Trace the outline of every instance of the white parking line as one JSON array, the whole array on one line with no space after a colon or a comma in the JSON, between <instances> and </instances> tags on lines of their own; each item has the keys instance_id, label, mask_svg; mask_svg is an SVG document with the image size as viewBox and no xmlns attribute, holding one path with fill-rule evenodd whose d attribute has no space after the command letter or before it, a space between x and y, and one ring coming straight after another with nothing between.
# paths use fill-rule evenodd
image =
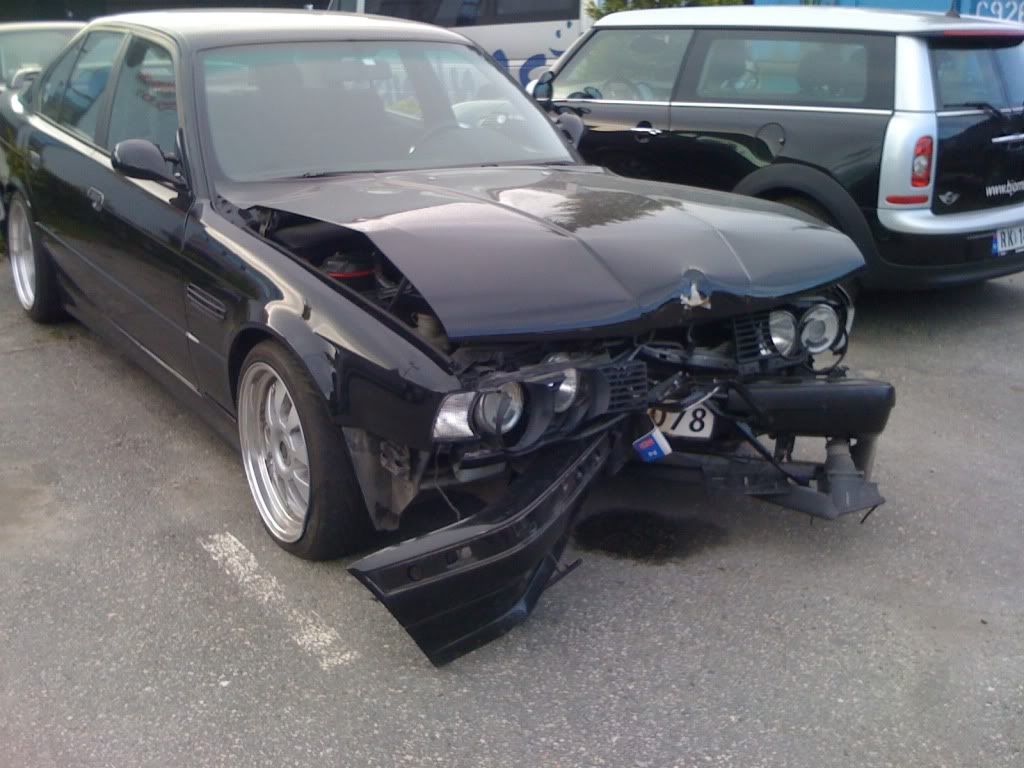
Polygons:
<instances>
[{"instance_id":1,"label":"white parking line","mask_svg":"<svg viewBox=\"0 0 1024 768\"><path fill-rule=\"evenodd\" d=\"M276 610L289 626L291 637L301 649L317 658L322 669L327 670L352 663L359 655L354 651L344 650L341 639L336 630L323 622L315 612L305 612L290 606L282 587L274 576L261 572L256 557L231 533L221 533L199 539L199 543L239 586L245 594Z\"/></svg>"}]
</instances>

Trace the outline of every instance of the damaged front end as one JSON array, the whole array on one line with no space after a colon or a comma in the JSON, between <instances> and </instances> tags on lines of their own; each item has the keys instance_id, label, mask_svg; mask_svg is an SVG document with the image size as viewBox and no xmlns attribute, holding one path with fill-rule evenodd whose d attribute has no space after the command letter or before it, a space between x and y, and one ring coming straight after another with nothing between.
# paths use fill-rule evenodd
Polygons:
<instances>
[{"instance_id":1,"label":"damaged front end","mask_svg":"<svg viewBox=\"0 0 1024 768\"><path fill-rule=\"evenodd\" d=\"M340 201L317 190L300 191L232 211L243 223L430 354L453 384L442 392L414 382L410 371L373 364L351 345L335 355L331 411L343 432L366 506L376 529L394 531L418 514L416 501L431 494L451 512L455 521L354 562L348 569L384 604L434 663L447 663L526 619L544 589L573 567L560 562L577 509L598 478L635 464L638 471L762 499L825 519L871 510L884 501L871 477L875 445L895 402L891 384L848 378L842 365L854 314L849 298L836 284L864 264L852 242L832 229L783 215L769 204L700 194L693 200L641 196L628 180L591 173L515 170L461 172L443 188L433 176L337 181L330 188ZM824 458L808 461L799 457L797 437L824 440ZM631 228L641 218L648 254L633 255ZM488 186L489 179L511 174L518 185ZM693 257L673 255L682 235ZM363 214L343 217L332 211L350 206ZM480 256L482 241L494 251Z\"/></svg>"},{"instance_id":2,"label":"damaged front end","mask_svg":"<svg viewBox=\"0 0 1024 768\"><path fill-rule=\"evenodd\" d=\"M435 490L457 514L455 523L365 557L349 569L390 611L434 663L442 664L503 633L526 618L544 589L572 567L559 563L576 513L589 487L602 475L615 474L631 462L639 471L671 481L700 483L712 490L743 494L826 519L872 510L884 501L871 477L877 437L885 428L896 395L888 383L848 378L837 362L845 351L850 305L841 291L833 288L749 314L652 330L639 337L461 345L449 352L463 389L445 394L434 403L429 445L403 449L352 427L345 430L369 508L380 528L394 528L416 495ZM778 327L773 338L772 312L794 316L797 325L823 306L832 307L843 326L825 351L790 350L782 355ZM822 438L826 451L823 460L807 461L794 457L797 438ZM654 464L639 446L654 432L667 448ZM694 416L705 421L700 431L673 428ZM816 360L835 355L826 369L816 370Z\"/></svg>"}]
</instances>

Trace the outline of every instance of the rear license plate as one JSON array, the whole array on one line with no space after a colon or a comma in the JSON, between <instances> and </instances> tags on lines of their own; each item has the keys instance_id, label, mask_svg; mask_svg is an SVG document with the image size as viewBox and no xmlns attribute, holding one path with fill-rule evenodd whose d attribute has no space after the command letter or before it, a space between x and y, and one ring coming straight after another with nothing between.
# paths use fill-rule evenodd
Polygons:
<instances>
[{"instance_id":1,"label":"rear license plate","mask_svg":"<svg viewBox=\"0 0 1024 768\"><path fill-rule=\"evenodd\" d=\"M705 406L699 405L688 409L680 411L659 408L651 409L649 414L654 424L666 434L674 437L707 440L712 437L715 419L714 413Z\"/></svg>"},{"instance_id":2,"label":"rear license plate","mask_svg":"<svg viewBox=\"0 0 1024 768\"><path fill-rule=\"evenodd\" d=\"M1021 251L1024 251L1024 225L1021 225L998 230L994 237L993 250L996 255L1001 256Z\"/></svg>"}]
</instances>

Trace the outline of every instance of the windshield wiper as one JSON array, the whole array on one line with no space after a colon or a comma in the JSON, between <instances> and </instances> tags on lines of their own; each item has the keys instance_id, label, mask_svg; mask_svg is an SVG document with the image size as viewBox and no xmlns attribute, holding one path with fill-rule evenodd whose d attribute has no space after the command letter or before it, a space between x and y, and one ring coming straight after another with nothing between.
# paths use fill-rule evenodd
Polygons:
<instances>
[{"instance_id":1,"label":"windshield wiper","mask_svg":"<svg viewBox=\"0 0 1024 768\"><path fill-rule=\"evenodd\" d=\"M983 101L973 101L971 102L966 102L950 104L945 104L944 109L970 108L972 109L981 110L1002 121L1008 119L1006 114L989 102Z\"/></svg>"}]
</instances>

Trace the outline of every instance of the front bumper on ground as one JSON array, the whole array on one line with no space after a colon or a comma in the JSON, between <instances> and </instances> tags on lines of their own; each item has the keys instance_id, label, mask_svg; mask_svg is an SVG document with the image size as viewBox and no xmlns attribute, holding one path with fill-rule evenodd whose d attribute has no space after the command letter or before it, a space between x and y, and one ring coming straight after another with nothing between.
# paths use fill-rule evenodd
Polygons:
<instances>
[{"instance_id":1,"label":"front bumper on ground","mask_svg":"<svg viewBox=\"0 0 1024 768\"><path fill-rule=\"evenodd\" d=\"M606 433L588 442L569 443L538 452L530 465L497 501L473 516L423 536L380 551L353 564L348 570L385 605L434 664L442 665L494 639L525 620L558 569L558 560L565 546L571 519L584 493L603 468L611 453L611 436Z\"/></svg>"},{"instance_id":2,"label":"front bumper on ground","mask_svg":"<svg viewBox=\"0 0 1024 768\"><path fill-rule=\"evenodd\" d=\"M369 555L348 568L390 611L434 664L442 665L498 637L526 619L547 586L564 571L559 565L574 515L586 491L605 467L621 466L625 425L608 429L598 437L561 444L538 452L497 501L465 520ZM744 397L725 401L721 414L759 446L754 434L770 433L828 437L827 457L823 463L776 461L770 457L730 457L677 453L661 464L647 466L646 471L665 474L666 479L703 482L714 488L742 493L828 519L850 512L872 508L884 502L870 476L876 436L884 429L895 398L891 385L875 381L816 379L765 380L744 387ZM650 429L650 421L641 412L636 421Z\"/></svg>"}]
</instances>

